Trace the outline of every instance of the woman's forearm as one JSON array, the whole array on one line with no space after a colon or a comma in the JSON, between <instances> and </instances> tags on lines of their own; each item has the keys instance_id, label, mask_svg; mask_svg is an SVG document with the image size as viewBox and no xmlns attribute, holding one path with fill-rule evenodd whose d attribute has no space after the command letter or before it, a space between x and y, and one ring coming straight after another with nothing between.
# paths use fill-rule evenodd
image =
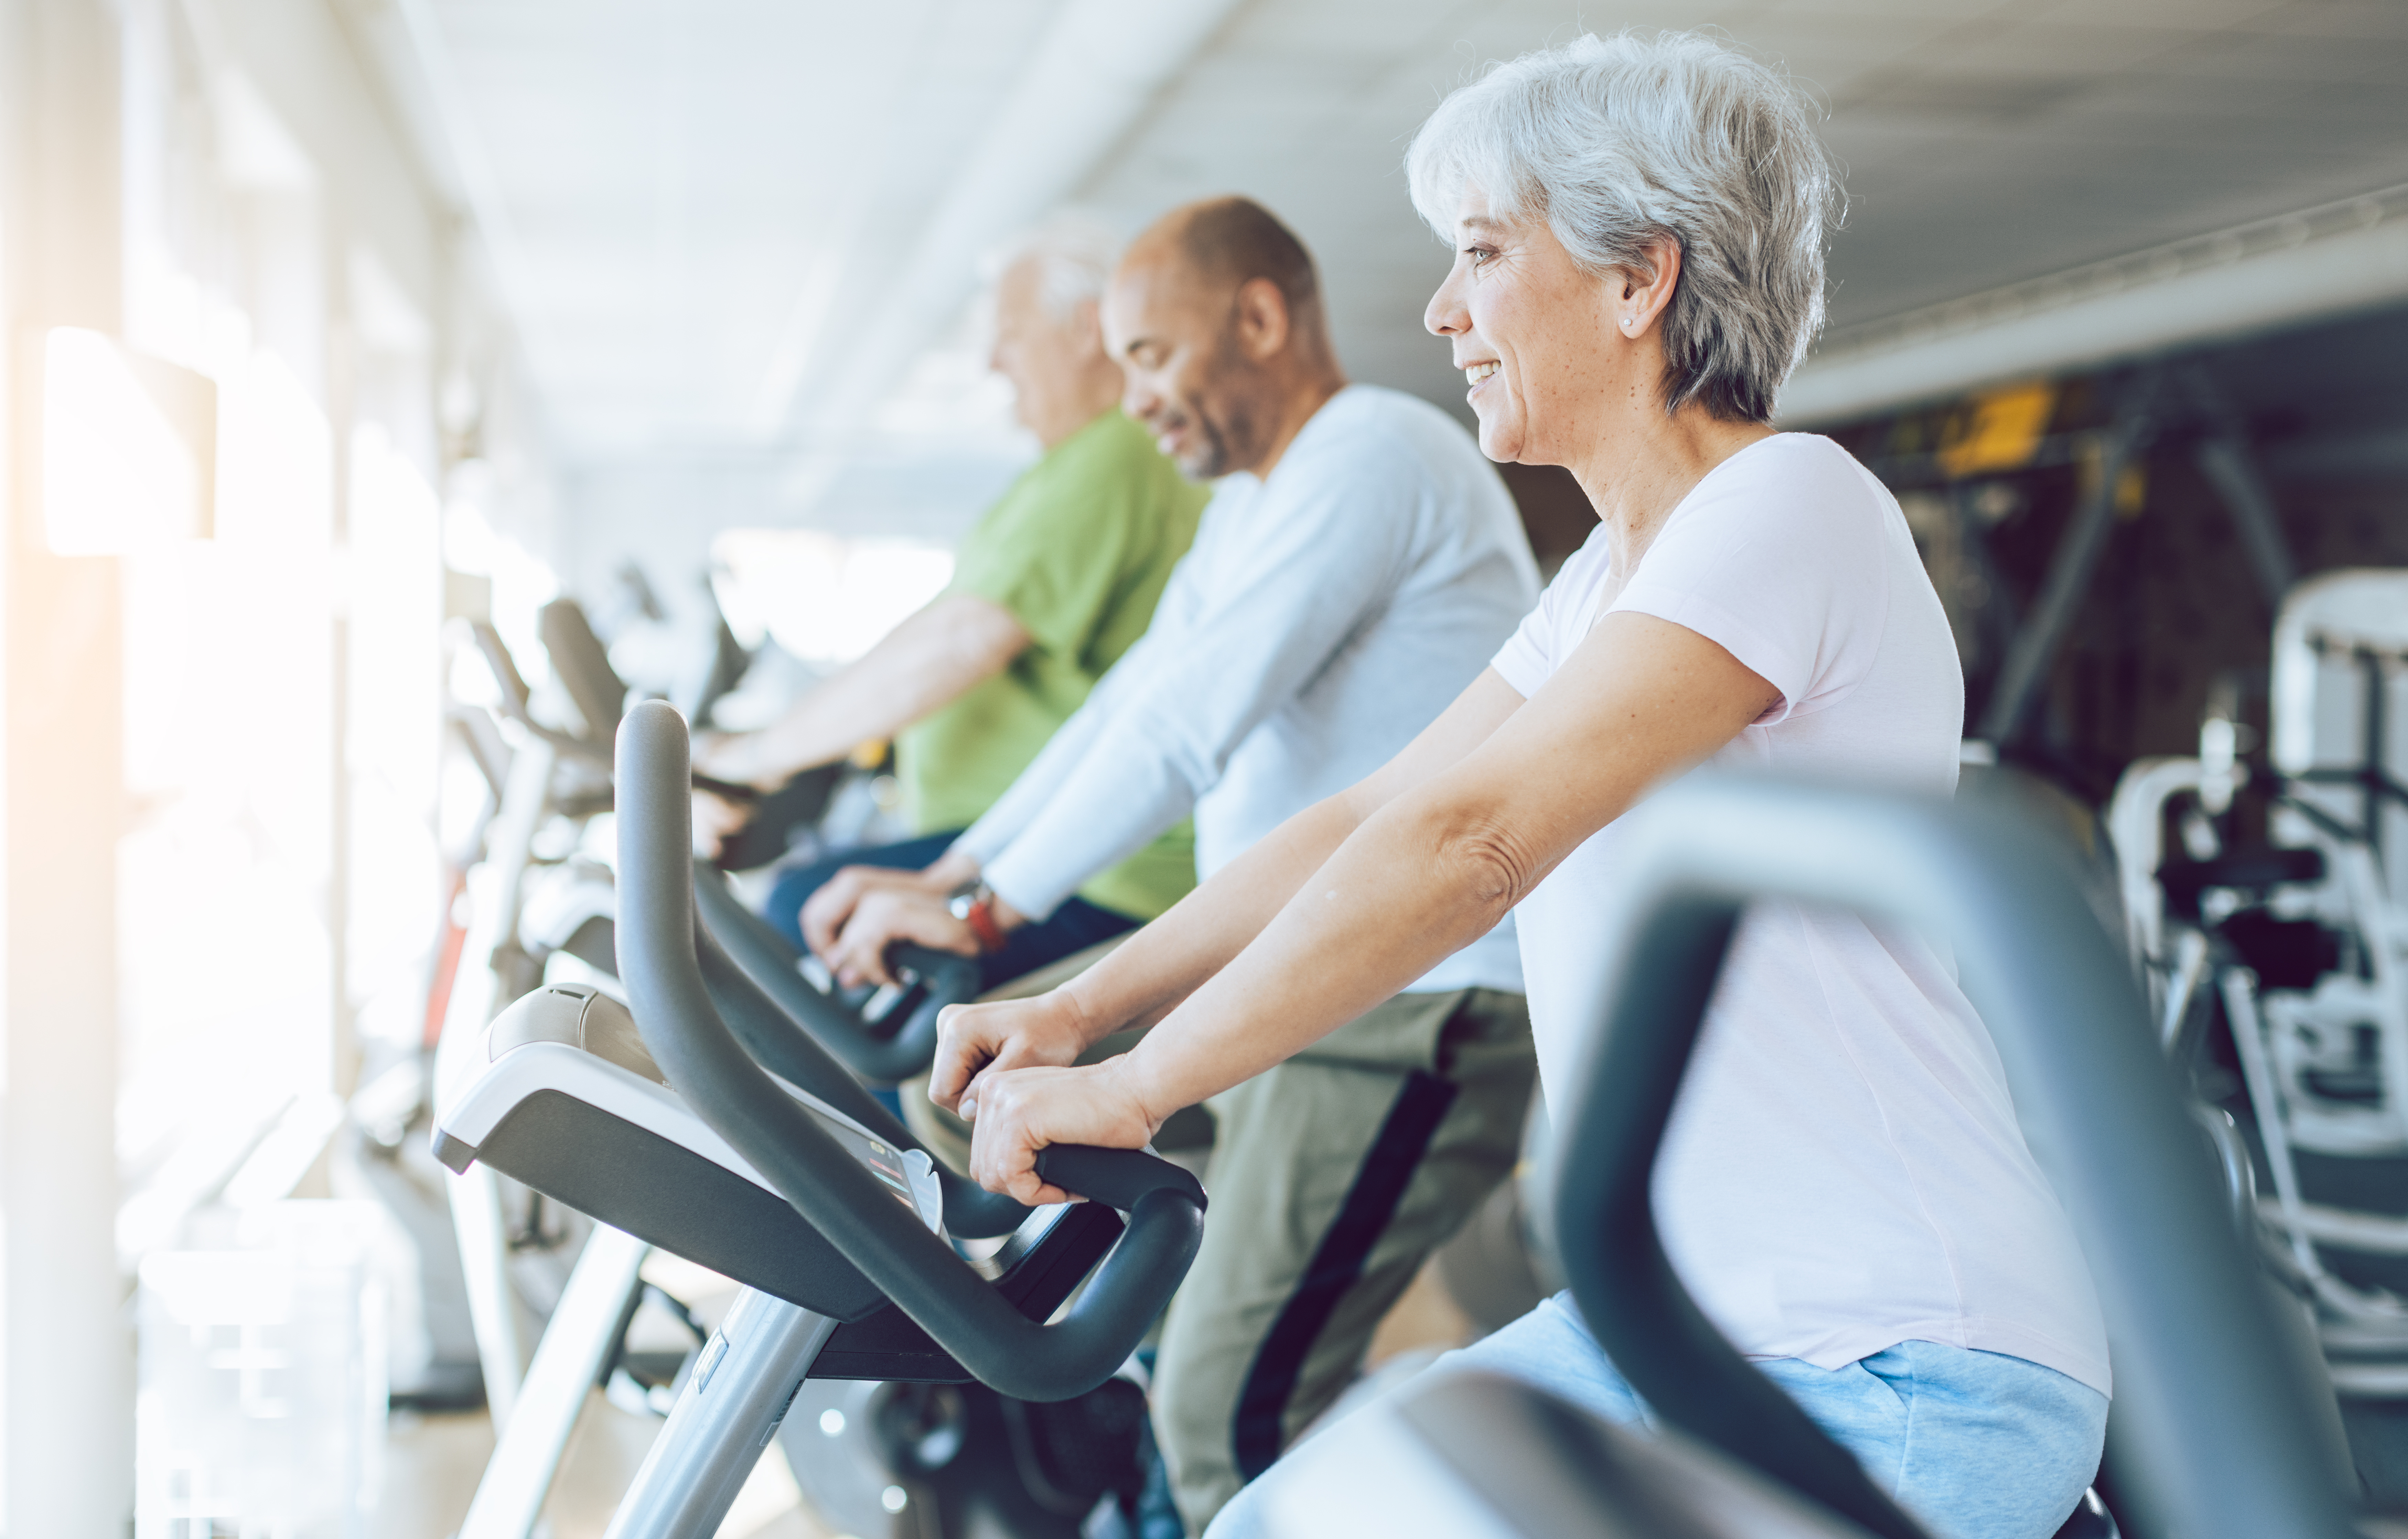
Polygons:
<instances>
[{"instance_id":1,"label":"woman's forearm","mask_svg":"<svg viewBox=\"0 0 2408 1539\"><path fill-rule=\"evenodd\" d=\"M1488 669L1394 759L1362 782L1296 815L1067 989L1097 1034L1156 1022L1231 962L1289 905L1298 891L1379 810L1465 760L1522 705L1522 697Z\"/></svg>"},{"instance_id":2,"label":"woman's forearm","mask_svg":"<svg viewBox=\"0 0 2408 1539\"><path fill-rule=\"evenodd\" d=\"M1097 1035L1154 1023L1243 950L1356 827L1360 819L1344 794L1321 802L1294 816L1065 988Z\"/></svg>"},{"instance_id":3,"label":"woman's forearm","mask_svg":"<svg viewBox=\"0 0 2408 1539\"><path fill-rule=\"evenodd\" d=\"M1355 828L1316 872L1308 873L1250 946L1192 987L1189 993L1128 1057L1125 1072L1148 1110L1165 1116L1263 1072L1381 1003L1497 925L1518 899L1522 884L1460 833L1465 819L1417 797L1384 808Z\"/></svg>"},{"instance_id":4,"label":"woman's forearm","mask_svg":"<svg viewBox=\"0 0 2408 1539\"><path fill-rule=\"evenodd\" d=\"M1779 692L1710 640L1653 616L1607 614L1539 696L1500 722L1471 754L1379 803L1247 948L1191 993L1128 1057L1125 1074L1141 1104L1163 1116L1262 1072L1387 998L1495 926L1566 855L1632 805L1648 787L1701 761L1780 700Z\"/></svg>"}]
</instances>

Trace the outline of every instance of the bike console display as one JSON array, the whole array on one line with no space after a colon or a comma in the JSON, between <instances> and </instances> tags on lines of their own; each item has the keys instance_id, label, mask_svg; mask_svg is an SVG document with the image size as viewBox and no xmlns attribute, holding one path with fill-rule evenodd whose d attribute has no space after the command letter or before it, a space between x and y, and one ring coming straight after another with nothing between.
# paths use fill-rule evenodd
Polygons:
<instances>
[{"instance_id":1,"label":"bike console display","mask_svg":"<svg viewBox=\"0 0 2408 1539\"><path fill-rule=\"evenodd\" d=\"M591 987L566 985L543 988L516 1002L488 1027L483 1060L441 1106L433 1141L438 1160L456 1172L477 1161L568 1205L755 1288L842 1320L865 1318L884 1302L750 1164L684 1104L654 1064L625 1005ZM786 1086L796 1105L920 1222L941 1233L941 1193L926 1154L897 1147L818 1099Z\"/></svg>"}]
</instances>

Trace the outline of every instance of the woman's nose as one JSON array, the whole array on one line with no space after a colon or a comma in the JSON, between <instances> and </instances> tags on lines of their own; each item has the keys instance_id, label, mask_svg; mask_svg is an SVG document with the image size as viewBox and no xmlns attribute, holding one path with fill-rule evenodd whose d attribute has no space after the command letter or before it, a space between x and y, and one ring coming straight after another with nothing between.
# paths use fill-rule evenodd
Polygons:
<instances>
[{"instance_id":1,"label":"woman's nose","mask_svg":"<svg viewBox=\"0 0 2408 1539\"><path fill-rule=\"evenodd\" d=\"M1454 335L1468 329L1468 318L1457 296L1455 275L1452 271L1434 293L1425 312L1424 322L1426 330L1437 335Z\"/></svg>"}]
</instances>

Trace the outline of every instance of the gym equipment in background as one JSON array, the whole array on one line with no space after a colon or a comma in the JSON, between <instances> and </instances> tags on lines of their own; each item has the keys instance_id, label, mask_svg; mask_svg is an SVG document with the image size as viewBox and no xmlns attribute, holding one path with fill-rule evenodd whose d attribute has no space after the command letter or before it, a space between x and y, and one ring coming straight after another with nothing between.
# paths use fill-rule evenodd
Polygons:
<instances>
[{"instance_id":1,"label":"gym equipment in background","mask_svg":"<svg viewBox=\"0 0 2408 1539\"><path fill-rule=\"evenodd\" d=\"M2396 771L2408 744L2408 572L2344 570L2300 582L2282 606L2274 630L2269 773L2254 784L2228 705L2210 711L2198 758L2143 760L2128 769L2110 805L2133 956L2147 981L2162 1041L2179 1058L2193 1051L2215 1005L2223 1007L2274 1191L2260 1206L2269 1227L2268 1257L2309 1305L2335 1383L2344 1393L2380 1397L2408 1392L2408 1298L2339 1276L2323 1251L2408 1258L2408 1216L2307 1200L2299 1154L2356 1162L2408 1159L2408 794ZM2244 786L2265 798L2270 846L2241 843L2232 811ZM2169 857L2164 845L2170 821L2181 847Z\"/></svg>"},{"instance_id":2,"label":"gym equipment in background","mask_svg":"<svg viewBox=\"0 0 2408 1539\"><path fill-rule=\"evenodd\" d=\"M574 601L563 599L548 604L538 614L538 630L555 677L586 726L563 745L607 766L612 742L631 691L609 660L609 650ZM801 772L775 791L766 792L696 775L695 787L752 809L747 824L729 839L719 859L724 870L745 871L770 864L786 856L796 832L816 823L824 814L847 766L842 762ZM689 721L706 722L716 701L741 680L743 669L735 659L751 660L736 645L729 628L714 607L713 616L719 639L712 668L689 699L674 702ZM523 686L517 692L514 715L538 732L525 713Z\"/></svg>"},{"instance_id":3,"label":"gym equipment in background","mask_svg":"<svg viewBox=\"0 0 2408 1539\"><path fill-rule=\"evenodd\" d=\"M504 714L516 726L536 762L505 786L495 821L505 836L490 848L477 916L483 923L464 949L492 960L459 998L444 1041L470 1041L494 1013L538 985L563 953L583 964L572 976L616 976L615 892L609 870L577 852L583 822L610 809L610 742L594 734L615 732L631 691L610 665L608 650L575 602L562 598L540 610L538 626L564 706L580 723L576 731L546 721L504 641L490 625L472 626L472 636L494 679ZM543 1197L480 1167L453 1181L452 1213L489 1401L501 1423L509 1419L518 1375L532 1351L530 1331L549 1318L567 1289L570 1261L587 1233L581 1214L546 1214ZM823 810L837 770L804 776L760 801L743 837L782 855L791 837L781 819L810 819ZM905 1016L932 1046L935 1011L976 992L975 965L915 949L897 962L934 983L914 989ZM878 1042L894 997L872 994L824 1001L810 1019L812 1028L842 1042ZM737 800L755 797L752 791L695 777L694 785ZM549 1261L535 1288L509 1279ZM639 1390L663 1389L657 1373L637 1375ZM548 858L536 854L538 833L551 848ZM532 1291L529 1309L510 1302Z\"/></svg>"},{"instance_id":4,"label":"gym equipment in background","mask_svg":"<svg viewBox=\"0 0 2408 1539\"><path fill-rule=\"evenodd\" d=\"M607 762L584 737L538 719L530 690L499 634L482 622L469 622L469 636L493 677L504 716L520 734L484 841L483 858L466 884L470 915L433 1062L436 1094L495 1015L541 984L549 946L573 937L528 935L524 922L535 889L558 887L545 873L575 853L585 822L610 806ZM590 1227L580 1216L550 1213L540 1194L509 1190L482 1168L449 1180L451 1217L489 1406L497 1426L508 1425L532 1347L531 1333L561 1303L574 1258ZM574 906L555 889L547 898L552 913ZM529 1287L522 1275L538 1266L544 1274ZM581 941L590 948L608 938L586 933Z\"/></svg>"},{"instance_id":5,"label":"gym equipment in background","mask_svg":"<svg viewBox=\"0 0 2408 1539\"><path fill-rule=\"evenodd\" d=\"M389 1333L388 1397L394 1407L421 1410L469 1409L484 1403L485 1391L466 1287L452 1230L447 1174L425 1148L432 1115L432 1061L466 948L466 931L460 919L468 871L484 858L488 831L501 800L512 755L494 720L482 707L454 704L447 712L446 732L473 765L485 788L480 804L454 843L444 850L444 901L437 923L422 1030L415 1043L372 1043L337 1137L332 1177L343 1190L354 1182L387 1210L409 1249L414 1276L394 1290L394 1315Z\"/></svg>"},{"instance_id":6,"label":"gym equipment in background","mask_svg":"<svg viewBox=\"0 0 2408 1539\"><path fill-rule=\"evenodd\" d=\"M1298 1536L1350 1531L1418 1535L1690 1534L1701 1539L1914 1539L1926 1533L1705 1320L1664 1259L1650 1206L1652 1164L1742 907L1759 897L1839 905L1928 932L1952 948L2000 1053L2034 1148L2064 1200L2097 1281L2118 1368L2107 1457L2116 1512L2086 1497L2063 1533L2208 1539L2352 1535L2346 1481L2313 1372L2270 1309L2255 1259L2234 1233L2229 1193L2168 1076L2125 962L2094 919L2049 838L1995 810L1742 777L1697 775L1659 793L1627 864L1626 900L1598 938L1599 1032L1570 1098L1551 1164L1555 1226L1574 1293L1599 1342L1666 1425L1658 1436L1604 1424L1522 1382L1486 1374L1436 1375L1322 1432L1315 1475L1264 1493L1273 1532Z\"/></svg>"},{"instance_id":7,"label":"gym equipment in background","mask_svg":"<svg viewBox=\"0 0 2408 1539\"><path fill-rule=\"evenodd\" d=\"M524 1534L533 1524L642 1247L655 1243L745 1283L748 1290L697 1361L611 1528L612 1536L707 1534L715 1528L806 1376L982 1384L1025 1402L1073 1402L1111 1381L1183 1274L1201 1234L1203 1194L1191 1175L1144 1153L1064 1148L1046 1151L1046 1176L1096 1200L1031 1213L952 1176L737 968L695 923L685 726L668 705L648 702L629 714L619 750L620 960L633 1011L595 991L546 990L499 1018L442 1089L437 1151L453 1170L497 1166L599 1220L463 1530L463 1539ZM1042 1323L1084 1278L1076 1304L1053 1324ZM914 1498L899 1485L890 1514Z\"/></svg>"}]
</instances>

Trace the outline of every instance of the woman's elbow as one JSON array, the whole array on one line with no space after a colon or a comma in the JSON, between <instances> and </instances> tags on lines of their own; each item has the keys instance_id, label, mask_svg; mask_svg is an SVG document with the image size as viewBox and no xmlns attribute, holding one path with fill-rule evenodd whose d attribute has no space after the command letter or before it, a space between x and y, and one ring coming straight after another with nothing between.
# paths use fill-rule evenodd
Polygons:
<instances>
[{"instance_id":1,"label":"woman's elbow","mask_svg":"<svg viewBox=\"0 0 2408 1539\"><path fill-rule=\"evenodd\" d=\"M1449 887L1459 893L1492 927L1526 894L1534 868L1526 851L1510 831L1484 819L1455 823L1440 842L1440 858Z\"/></svg>"}]
</instances>

